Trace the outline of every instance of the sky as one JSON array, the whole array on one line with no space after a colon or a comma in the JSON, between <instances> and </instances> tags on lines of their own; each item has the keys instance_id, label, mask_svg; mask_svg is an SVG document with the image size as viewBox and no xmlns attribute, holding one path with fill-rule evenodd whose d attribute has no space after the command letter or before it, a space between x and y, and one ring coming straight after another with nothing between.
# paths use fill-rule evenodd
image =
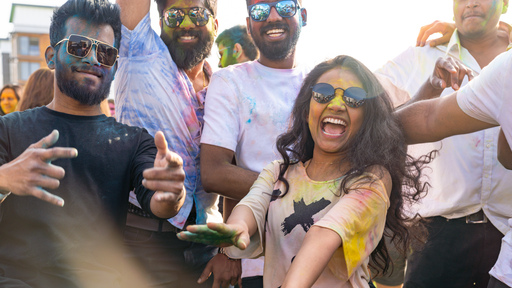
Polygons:
<instances>
[{"instance_id":1,"label":"sky","mask_svg":"<svg viewBox=\"0 0 512 288\"><path fill-rule=\"evenodd\" d=\"M453 1L447 0L367 0L363 1L349 0L303 0L303 6L308 10L308 24L303 29L297 48L297 58L299 62L312 66L324 60L343 54L352 56L359 60L372 70L377 69L409 47L416 44L416 38L421 26L429 24L435 20L439 20L453 22ZM219 32L238 24L245 24L246 12L245 0L218 0L218 12ZM11 28L9 22L11 2L28 4L47 5L61 5L66 0L0 0L0 38L6 38ZM152 15L154 29L159 31L156 8L156 4L152 3ZM212 66L216 67L218 62L217 52L214 48L209 59ZM512 24L512 11L510 15L504 14L501 19Z\"/></svg>"}]
</instances>

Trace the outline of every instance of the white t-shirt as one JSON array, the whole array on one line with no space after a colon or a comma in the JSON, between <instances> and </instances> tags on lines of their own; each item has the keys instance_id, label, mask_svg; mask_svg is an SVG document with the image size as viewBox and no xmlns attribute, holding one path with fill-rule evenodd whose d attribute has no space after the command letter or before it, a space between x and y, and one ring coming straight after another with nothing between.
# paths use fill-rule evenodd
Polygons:
<instances>
[{"instance_id":1,"label":"white t-shirt","mask_svg":"<svg viewBox=\"0 0 512 288\"><path fill-rule=\"evenodd\" d=\"M289 117L303 80L308 72L306 68L302 67L291 69L274 69L261 65L258 61L254 61L230 66L220 70L213 74L207 93L205 104L204 126L201 143L213 145L234 151L238 166L259 173L273 160L281 158L276 149L276 140L278 136L286 131L289 125ZM263 262L247 264L255 260L246 261L245 258L242 263L243 267L242 277L247 277L263 275Z\"/></svg>"},{"instance_id":2,"label":"white t-shirt","mask_svg":"<svg viewBox=\"0 0 512 288\"><path fill-rule=\"evenodd\" d=\"M504 234L510 231L506 221L512 217L512 210L508 203L512 203L512 194L509 189L512 185L512 172L504 168L497 159L497 147L499 128L495 127L477 132L449 137L437 142L413 145L409 145L409 153L416 157L424 155L435 149L441 151L429 165L430 169L424 169L422 180L428 182L432 185L426 196L417 203L413 204L411 208L413 214L418 213L424 217L442 216L449 219L464 217L482 209L493 225ZM438 58L447 55L458 59L478 74L481 70L480 66L468 50L461 46L458 33L454 32L447 46L425 47L411 47L392 60L388 62L375 73L381 79L388 79L394 87L407 91L409 95L398 101L409 100L417 91L432 73ZM451 94L454 90L449 87L443 91L441 98ZM467 77L463 80L462 87L468 83ZM389 94L393 97L396 93Z\"/></svg>"},{"instance_id":3,"label":"white t-shirt","mask_svg":"<svg viewBox=\"0 0 512 288\"><path fill-rule=\"evenodd\" d=\"M484 68L479 76L464 87L457 94L457 101L460 108L468 115L476 119L493 124L500 125L504 133L509 144L512 144L512 82L510 78L512 74L512 51L510 50L495 58L486 68ZM503 239L499 257L497 262L490 272L491 275L502 282L512 287L512 232L510 229ZM512 209L512 203L507 201L508 209ZM512 222L509 218L508 225L512 228Z\"/></svg>"}]
</instances>

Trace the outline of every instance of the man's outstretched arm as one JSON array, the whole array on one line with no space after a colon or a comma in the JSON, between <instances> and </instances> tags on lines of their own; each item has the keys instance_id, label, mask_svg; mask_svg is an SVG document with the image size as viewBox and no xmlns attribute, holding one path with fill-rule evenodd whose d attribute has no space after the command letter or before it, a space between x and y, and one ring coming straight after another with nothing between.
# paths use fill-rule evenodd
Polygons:
<instances>
[{"instance_id":1,"label":"man's outstretched arm","mask_svg":"<svg viewBox=\"0 0 512 288\"><path fill-rule=\"evenodd\" d=\"M469 133L497 126L473 118L465 113L457 104L456 92L446 97L433 99L418 102L397 110L395 113L402 125L406 138L408 144L431 142L438 141L450 136Z\"/></svg>"}]
</instances>

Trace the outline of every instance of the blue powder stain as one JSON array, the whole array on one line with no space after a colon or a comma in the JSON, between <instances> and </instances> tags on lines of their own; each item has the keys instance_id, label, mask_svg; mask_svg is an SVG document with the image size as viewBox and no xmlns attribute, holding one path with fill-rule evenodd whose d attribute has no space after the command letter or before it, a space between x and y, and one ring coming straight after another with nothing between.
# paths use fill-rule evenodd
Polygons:
<instances>
[{"instance_id":1,"label":"blue powder stain","mask_svg":"<svg viewBox=\"0 0 512 288\"><path fill-rule=\"evenodd\" d=\"M247 121L248 125L249 124L253 121L250 119L248 120Z\"/></svg>"}]
</instances>

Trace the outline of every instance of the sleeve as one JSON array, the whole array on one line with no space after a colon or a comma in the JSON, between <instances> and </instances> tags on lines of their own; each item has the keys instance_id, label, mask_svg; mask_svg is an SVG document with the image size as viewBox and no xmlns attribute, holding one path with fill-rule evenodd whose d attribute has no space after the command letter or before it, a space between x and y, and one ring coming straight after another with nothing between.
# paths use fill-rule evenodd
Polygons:
<instances>
[{"instance_id":1,"label":"sleeve","mask_svg":"<svg viewBox=\"0 0 512 288\"><path fill-rule=\"evenodd\" d=\"M213 74L212 79L208 88L205 103L204 128L201 138L201 143L218 146L232 151L236 151L237 143L239 142L240 130L240 124L239 109L240 105L236 94L233 85L229 83L217 73ZM218 72L226 72L222 70Z\"/></svg>"},{"instance_id":2,"label":"sleeve","mask_svg":"<svg viewBox=\"0 0 512 288\"><path fill-rule=\"evenodd\" d=\"M509 76L512 63L512 50L501 54L497 57L481 71L480 75L471 81L457 92L457 101L459 106L464 113L476 119L492 124L500 125L499 119L502 109L511 104L503 103L508 100L505 94L510 92L510 87L506 87L507 83L510 83Z\"/></svg>"},{"instance_id":3,"label":"sleeve","mask_svg":"<svg viewBox=\"0 0 512 288\"><path fill-rule=\"evenodd\" d=\"M383 233L386 219L386 215L389 204L389 199L384 184L374 174L367 173L354 180L349 185L350 192L342 197L324 217L313 225L330 229L337 233L342 238L342 247L335 252L328 265L329 269L341 279L349 279L356 269L368 258L379 242Z\"/></svg>"},{"instance_id":4,"label":"sleeve","mask_svg":"<svg viewBox=\"0 0 512 288\"><path fill-rule=\"evenodd\" d=\"M392 100L395 107L404 103L411 99L411 91L408 90L408 82L412 74L413 75L412 71L418 66L415 62L416 58L414 47L409 47L407 50L388 62L374 73Z\"/></svg>"},{"instance_id":5,"label":"sleeve","mask_svg":"<svg viewBox=\"0 0 512 288\"><path fill-rule=\"evenodd\" d=\"M154 160L156 156L157 150L156 146L155 146L153 137L144 129L142 129L138 147L131 166L132 183L133 187L132 187L142 208L152 216L158 218L151 212L150 205L151 199L155 192L146 188L142 185L143 175L143 171L154 166Z\"/></svg>"},{"instance_id":6,"label":"sleeve","mask_svg":"<svg viewBox=\"0 0 512 288\"><path fill-rule=\"evenodd\" d=\"M140 57L154 54L159 52L163 43L158 34L152 29L151 24L150 13L148 13L137 25L134 30L130 30L123 25L121 29L122 35L121 45L119 51L120 57L130 58L135 57Z\"/></svg>"},{"instance_id":7,"label":"sleeve","mask_svg":"<svg viewBox=\"0 0 512 288\"><path fill-rule=\"evenodd\" d=\"M247 206L252 211L257 223L257 230L255 234L251 236L249 245L245 250L241 250L233 246L227 248L226 251L231 258L256 258L262 255L264 251L263 243L265 228L265 221L273 189L279 172L280 162L278 161L274 161L263 169L258 178L254 183L249 192L235 207L242 206Z\"/></svg>"}]
</instances>

